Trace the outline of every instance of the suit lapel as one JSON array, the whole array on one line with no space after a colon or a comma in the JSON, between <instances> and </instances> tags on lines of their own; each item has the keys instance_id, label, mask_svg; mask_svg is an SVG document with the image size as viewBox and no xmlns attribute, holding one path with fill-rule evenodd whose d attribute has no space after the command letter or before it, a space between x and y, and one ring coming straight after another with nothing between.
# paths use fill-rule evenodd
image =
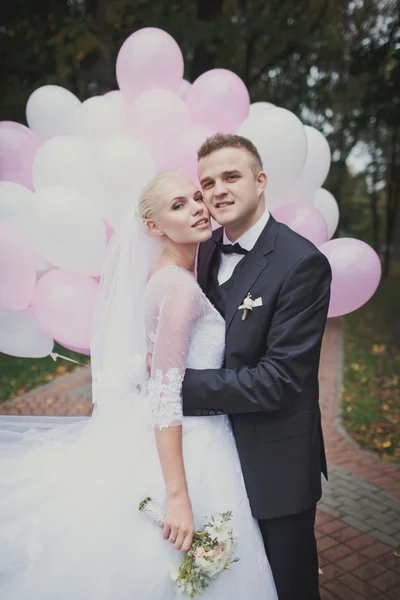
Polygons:
<instances>
[{"instance_id":1,"label":"suit lapel","mask_svg":"<svg viewBox=\"0 0 400 600\"><path fill-rule=\"evenodd\" d=\"M274 218L270 215L269 219L254 248L246 257L245 262L241 270L240 275L235 282L229 295L225 313L226 323L227 332L239 307L261 274L270 262L271 258L270 253L274 251L275 240L278 230L278 225Z\"/></svg>"},{"instance_id":2,"label":"suit lapel","mask_svg":"<svg viewBox=\"0 0 400 600\"><path fill-rule=\"evenodd\" d=\"M206 242L201 244L199 250L198 259L197 276L198 282L204 293L206 293L207 285L213 259L217 250L216 241L222 241L223 229L219 228L213 232L212 238Z\"/></svg>"}]
</instances>

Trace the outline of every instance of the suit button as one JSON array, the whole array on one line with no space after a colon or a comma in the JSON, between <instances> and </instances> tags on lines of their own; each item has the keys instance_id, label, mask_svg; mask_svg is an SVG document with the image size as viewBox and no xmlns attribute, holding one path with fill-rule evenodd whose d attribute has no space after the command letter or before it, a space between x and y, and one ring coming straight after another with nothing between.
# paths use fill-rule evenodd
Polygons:
<instances>
[{"instance_id":1,"label":"suit button","mask_svg":"<svg viewBox=\"0 0 400 600\"><path fill-rule=\"evenodd\" d=\"M207 409L204 409L202 413L204 416L207 416L209 413Z\"/></svg>"},{"instance_id":2,"label":"suit button","mask_svg":"<svg viewBox=\"0 0 400 600\"><path fill-rule=\"evenodd\" d=\"M216 413L218 415L223 415L224 414L223 411L219 410L217 410Z\"/></svg>"},{"instance_id":3,"label":"suit button","mask_svg":"<svg viewBox=\"0 0 400 600\"><path fill-rule=\"evenodd\" d=\"M214 410L210 410L209 412L210 413L208 414L212 416L216 414Z\"/></svg>"},{"instance_id":4,"label":"suit button","mask_svg":"<svg viewBox=\"0 0 400 600\"><path fill-rule=\"evenodd\" d=\"M201 415L201 410L197 409L195 412L195 413L197 416Z\"/></svg>"}]
</instances>

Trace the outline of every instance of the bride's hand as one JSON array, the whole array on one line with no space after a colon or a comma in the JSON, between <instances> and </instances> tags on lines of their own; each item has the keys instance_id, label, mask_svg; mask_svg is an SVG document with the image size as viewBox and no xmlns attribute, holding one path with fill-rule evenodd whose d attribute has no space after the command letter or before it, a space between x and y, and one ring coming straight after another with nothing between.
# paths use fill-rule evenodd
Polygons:
<instances>
[{"instance_id":1,"label":"bride's hand","mask_svg":"<svg viewBox=\"0 0 400 600\"><path fill-rule=\"evenodd\" d=\"M164 539L168 539L178 551L186 552L190 549L195 531L193 514L190 499L187 493L184 493L168 498L163 529L163 535Z\"/></svg>"}]
</instances>

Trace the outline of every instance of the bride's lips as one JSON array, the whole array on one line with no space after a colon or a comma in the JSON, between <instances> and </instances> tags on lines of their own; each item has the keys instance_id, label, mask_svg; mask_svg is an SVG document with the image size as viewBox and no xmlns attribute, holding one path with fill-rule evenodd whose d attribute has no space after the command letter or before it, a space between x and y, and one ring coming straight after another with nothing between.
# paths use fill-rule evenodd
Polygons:
<instances>
[{"instance_id":1,"label":"bride's lips","mask_svg":"<svg viewBox=\"0 0 400 600\"><path fill-rule=\"evenodd\" d=\"M192 226L194 228L202 229L204 228L208 228L209 224L209 220L207 217L203 217L195 222Z\"/></svg>"}]
</instances>

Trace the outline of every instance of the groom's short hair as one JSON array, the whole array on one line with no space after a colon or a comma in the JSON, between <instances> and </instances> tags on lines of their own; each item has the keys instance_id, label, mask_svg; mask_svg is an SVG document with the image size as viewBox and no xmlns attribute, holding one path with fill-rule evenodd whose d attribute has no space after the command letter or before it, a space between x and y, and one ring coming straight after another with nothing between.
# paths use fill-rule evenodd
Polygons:
<instances>
[{"instance_id":1,"label":"groom's short hair","mask_svg":"<svg viewBox=\"0 0 400 600\"><path fill-rule=\"evenodd\" d=\"M224 148L233 148L245 150L251 154L252 158L252 170L256 176L263 168L262 161L258 151L252 142L246 138L238 135L218 133L208 138L207 138L198 151L198 160Z\"/></svg>"}]
</instances>

